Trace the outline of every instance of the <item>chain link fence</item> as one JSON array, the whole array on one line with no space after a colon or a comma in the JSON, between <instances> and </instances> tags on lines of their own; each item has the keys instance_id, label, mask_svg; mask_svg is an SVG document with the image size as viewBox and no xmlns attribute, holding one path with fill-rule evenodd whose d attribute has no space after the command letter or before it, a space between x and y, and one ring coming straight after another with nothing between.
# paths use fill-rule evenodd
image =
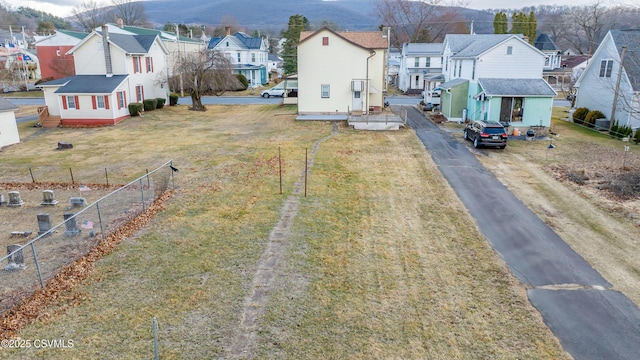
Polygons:
<instances>
[{"instance_id":1,"label":"chain link fence","mask_svg":"<svg viewBox=\"0 0 640 360\"><path fill-rule=\"evenodd\" d=\"M7 311L24 297L28 296L38 288L44 288L47 280L55 276L61 268L85 255L107 237L144 211L167 190L175 188L174 173L178 170L172 166L172 161L168 161L159 167L113 191L90 204L85 203L84 198L80 197L70 199L69 207L65 207L62 222L52 226L51 217L46 212L46 208L42 208L37 215L38 231L37 236L24 244L11 244L7 246L7 255L0 258L0 285L0 313ZM18 239L22 234L12 232L12 238ZM12 198L3 206L11 207Z\"/></svg>"}]
</instances>

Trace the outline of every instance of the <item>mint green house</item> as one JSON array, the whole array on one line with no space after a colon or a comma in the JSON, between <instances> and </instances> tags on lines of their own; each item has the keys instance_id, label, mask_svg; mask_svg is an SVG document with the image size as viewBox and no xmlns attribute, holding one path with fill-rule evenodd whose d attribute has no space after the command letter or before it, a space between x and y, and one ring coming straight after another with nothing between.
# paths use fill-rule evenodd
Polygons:
<instances>
[{"instance_id":1,"label":"mint green house","mask_svg":"<svg viewBox=\"0 0 640 360\"><path fill-rule=\"evenodd\" d=\"M451 34L446 36L443 45L443 73L446 81L440 85L441 93L441 111L450 121L487 120L496 121L509 125L511 132L514 128L549 127L554 96L558 95L543 78L544 54L524 40L521 35L501 34Z\"/></svg>"}]
</instances>

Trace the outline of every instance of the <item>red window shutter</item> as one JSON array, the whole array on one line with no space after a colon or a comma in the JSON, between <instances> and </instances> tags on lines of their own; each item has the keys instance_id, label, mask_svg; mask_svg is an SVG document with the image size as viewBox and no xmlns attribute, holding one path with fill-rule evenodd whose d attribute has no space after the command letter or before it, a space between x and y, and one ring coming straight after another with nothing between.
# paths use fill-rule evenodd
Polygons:
<instances>
[{"instance_id":1,"label":"red window shutter","mask_svg":"<svg viewBox=\"0 0 640 360\"><path fill-rule=\"evenodd\" d=\"M97 109L96 97L94 96L92 96L92 105L94 110Z\"/></svg>"},{"instance_id":2,"label":"red window shutter","mask_svg":"<svg viewBox=\"0 0 640 360\"><path fill-rule=\"evenodd\" d=\"M140 86L136 86L136 102L141 102L140 95Z\"/></svg>"},{"instance_id":3,"label":"red window shutter","mask_svg":"<svg viewBox=\"0 0 640 360\"><path fill-rule=\"evenodd\" d=\"M142 102L144 99L144 90L143 86L140 86L142 95Z\"/></svg>"},{"instance_id":4,"label":"red window shutter","mask_svg":"<svg viewBox=\"0 0 640 360\"><path fill-rule=\"evenodd\" d=\"M145 57L145 72L147 72L148 74L149 70L148 72L149 66L149 58L147 57Z\"/></svg>"},{"instance_id":5,"label":"red window shutter","mask_svg":"<svg viewBox=\"0 0 640 360\"><path fill-rule=\"evenodd\" d=\"M136 57L132 57L133 65L133 72L136 73Z\"/></svg>"},{"instance_id":6,"label":"red window shutter","mask_svg":"<svg viewBox=\"0 0 640 360\"><path fill-rule=\"evenodd\" d=\"M78 96L74 96L75 102L75 107L76 109L80 109L79 104L79 100Z\"/></svg>"},{"instance_id":7,"label":"red window shutter","mask_svg":"<svg viewBox=\"0 0 640 360\"><path fill-rule=\"evenodd\" d=\"M66 96L62 96L62 99L63 109L67 109L67 100Z\"/></svg>"},{"instance_id":8,"label":"red window shutter","mask_svg":"<svg viewBox=\"0 0 640 360\"><path fill-rule=\"evenodd\" d=\"M123 92L124 103L124 107L127 107L127 102L126 91Z\"/></svg>"},{"instance_id":9,"label":"red window shutter","mask_svg":"<svg viewBox=\"0 0 640 360\"><path fill-rule=\"evenodd\" d=\"M109 98L108 96L104 96L105 109L109 109Z\"/></svg>"}]
</instances>

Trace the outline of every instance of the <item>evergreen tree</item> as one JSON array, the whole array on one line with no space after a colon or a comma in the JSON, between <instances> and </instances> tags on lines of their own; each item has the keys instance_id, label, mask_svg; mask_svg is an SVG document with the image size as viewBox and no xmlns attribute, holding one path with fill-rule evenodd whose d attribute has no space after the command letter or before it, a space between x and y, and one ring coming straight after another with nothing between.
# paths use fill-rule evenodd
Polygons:
<instances>
[{"instance_id":1,"label":"evergreen tree","mask_svg":"<svg viewBox=\"0 0 640 360\"><path fill-rule=\"evenodd\" d=\"M283 69L286 75L287 74L297 73L297 45L302 31L308 31L310 27L309 19L302 15L297 14L290 16L287 29L282 31L282 37L286 39L283 45L282 58L283 56Z\"/></svg>"},{"instance_id":2,"label":"evergreen tree","mask_svg":"<svg viewBox=\"0 0 640 360\"><path fill-rule=\"evenodd\" d=\"M535 15L533 11L531 11L528 18L528 31L527 35L529 38L529 43L533 45L537 34L537 21Z\"/></svg>"},{"instance_id":3,"label":"evergreen tree","mask_svg":"<svg viewBox=\"0 0 640 360\"><path fill-rule=\"evenodd\" d=\"M494 28L494 34L507 34L508 32L508 18L506 13L502 12L499 12L495 15L493 24Z\"/></svg>"}]
</instances>

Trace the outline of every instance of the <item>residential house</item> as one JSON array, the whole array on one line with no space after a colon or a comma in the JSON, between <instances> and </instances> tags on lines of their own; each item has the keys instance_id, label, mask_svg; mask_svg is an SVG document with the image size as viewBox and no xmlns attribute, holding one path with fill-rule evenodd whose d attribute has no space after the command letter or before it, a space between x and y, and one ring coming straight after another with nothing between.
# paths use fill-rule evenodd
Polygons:
<instances>
[{"instance_id":1,"label":"residential house","mask_svg":"<svg viewBox=\"0 0 640 360\"><path fill-rule=\"evenodd\" d=\"M20 139L18 131L17 124L14 111L18 109L18 106L5 99L0 97L0 148L20 142Z\"/></svg>"},{"instance_id":2,"label":"residential house","mask_svg":"<svg viewBox=\"0 0 640 360\"><path fill-rule=\"evenodd\" d=\"M138 35L110 34L106 25L99 31L93 31L77 45L67 52L74 56L76 75L40 84L44 92L47 108L40 114L42 126L96 126L113 125L129 116L128 104L132 102L141 102L145 99L162 98L166 101L168 97L167 75L166 71L168 50L158 35Z\"/></svg>"},{"instance_id":3,"label":"residential house","mask_svg":"<svg viewBox=\"0 0 640 360\"><path fill-rule=\"evenodd\" d=\"M497 121L509 124L513 127L548 127L550 123L553 99L557 94L542 77L545 55L518 35L500 34L450 34L445 37L443 45L444 73L445 81L441 86L441 112L450 120L456 121L477 120Z\"/></svg>"},{"instance_id":4,"label":"residential house","mask_svg":"<svg viewBox=\"0 0 640 360\"><path fill-rule=\"evenodd\" d=\"M549 35L545 33L538 33L533 45L545 55L543 69L543 78L556 90L560 90L564 88L565 78L566 72L561 68L562 56L562 52Z\"/></svg>"},{"instance_id":5,"label":"residential house","mask_svg":"<svg viewBox=\"0 0 640 360\"><path fill-rule=\"evenodd\" d=\"M298 62L298 111L300 115L342 114L357 115L379 112L383 108L384 96L387 40L382 32L338 32L325 27L317 31L305 31L301 32L297 50Z\"/></svg>"},{"instance_id":6,"label":"residential house","mask_svg":"<svg viewBox=\"0 0 640 360\"><path fill-rule=\"evenodd\" d=\"M424 91L429 92L438 86L444 79L442 72L442 43L409 43L403 45L401 53L400 69L398 75L398 89L408 94L420 94Z\"/></svg>"},{"instance_id":7,"label":"residential house","mask_svg":"<svg viewBox=\"0 0 640 360\"><path fill-rule=\"evenodd\" d=\"M267 69L269 76L269 81L273 80L277 78L281 78L283 74L283 70L282 66L283 62L282 58L274 54L268 54L268 60Z\"/></svg>"},{"instance_id":8,"label":"residential house","mask_svg":"<svg viewBox=\"0 0 640 360\"><path fill-rule=\"evenodd\" d=\"M161 30L151 29L125 25L122 19L118 18L115 25L111 23L106 24L109 34L140 35L157 35L169 52L168 62L166 68L169 75L173 74L175 65L180 56L186 54L200 51L206 49L207 43L199 39L182 36L177 32L170 32ZM96 28L95 31L100 31L100 28Z\"/></svg>"},{"instance_id":9,"label":"residential house","mask_svg":"<svg viewBox=\"0 0 640 360\"><path fill-rule=\"evenodd\" d=\"M269 50L267 38L249 36L242 32L238 32L232 35L230 33L230 27L225 27L226 33L225 37L216 37L211 39L208 45L208 49L212 51L221 51L231 60L234 74L241 74L245 76L249 83L249 87L256 88L269 82L267 71Z\"/></svg>"},{"instance_id":10,"label":"residential house","mask_svg":"<svg viewBox=\"0 0 640 360\"><path fill-rule=\"evenodd\" d=\"M614 119L621 125L629 126L635 129L640 128L640 30L610 30L603 39L575 85L577 89L575 107L585 107L591 110L598 110L605 114L608 120Z\"/></svg>"},{"instance_id":11,"label":"residential house","mask_svg":"<svg viewBox=\"0 0 640 360\"><path fill-rule=\"evenodd\" d=\"M75 75L75 68L73 56L66 53L82 41L89 33L78 32L65 30L56 30L55 34L47 36L37 41L35 45L39 60L41 76L42 80L49 81Z\"/></svg>"},{"instance_id":12,"label":"residential house","mask_svg":"<svg viewBox=\"0 0 640 360\"><path fill-rule=\"evenodd\" d=\"M397 48L388 48L387 55L387 79L386 77L387 84L387 88L390 86L398 87L398 76L400 69L400 65L402 56L401 50Z\"/></svg>"},{"instance_id":13,"label":"residential house","mask_svg":"<svg viewBox=\"0 0 640 360\"><path fill-rule=\"evenodd\" d=\"M561 68L565 71L570 73L571 83L575 83L582 73L590 61L591 57L587 55L576 55L564 58L561 63Z\"/></svg>"}]
</instances>

